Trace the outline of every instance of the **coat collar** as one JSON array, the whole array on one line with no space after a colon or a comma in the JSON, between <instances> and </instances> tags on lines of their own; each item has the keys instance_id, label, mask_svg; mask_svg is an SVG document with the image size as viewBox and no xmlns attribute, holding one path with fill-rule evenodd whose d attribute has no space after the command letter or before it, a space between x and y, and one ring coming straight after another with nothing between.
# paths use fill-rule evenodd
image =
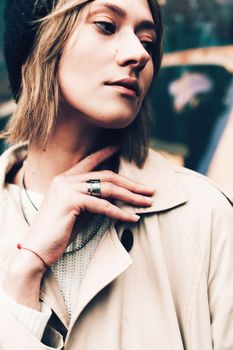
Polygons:
<instances>
[{"instance_id":1,"label":"coat collar","mask_svg":"<svg viewBox=\"0 0 233 350\"><path fill-rule=\"evenodd\" d=\"M134 207L118 201L119 206L126 209L129 208L139 214L157 212L168 210L185 203L188 201L188 197L180 182L173 166L159 154L151 149L149 155L142 169L138 168L134 163L131 163L121 158L119 169L119 174L126 176L134 180L151 186L155 189L155 193L153 196L154 202L152 206L148 208L142 207ZM4 152L0 159L0 193L3 189L4 191L6 174L18 163L22 163L27 156L27 144L22 144L22 145L10 147L7 151Z\"/></svg>"},{"instance_id":2,"label":"coat collar","mask_svg":"<svg viewBox=\"0 0 233 350\"><path fill-rule=\"evenodd\" d=\"M125 208L129 207L137 213L139 214L157 212L165 211L186 203L188 200L188 196L184 190L182 185L177 175L174 167L156 151L150 149L148 157L142 169L138 168L134 163L130 163L123 159L120 163L119 173L130 178L131 179L148 185L154 188L155 192L152 198L154 199L153 205L147 208L143 207L132 207L121 203L120 206Z\"/></svg>"}]
</instances>

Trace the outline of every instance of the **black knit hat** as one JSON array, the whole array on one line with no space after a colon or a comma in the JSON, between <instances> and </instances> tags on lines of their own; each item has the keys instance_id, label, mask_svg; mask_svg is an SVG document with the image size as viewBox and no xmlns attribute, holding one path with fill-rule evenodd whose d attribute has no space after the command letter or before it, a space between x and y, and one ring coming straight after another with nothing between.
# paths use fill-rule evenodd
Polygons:
<instances>
[{"instance_id":1,"label":"black knit hat","mask_svg":"<svg viewBox=\"0 0 233 350\"><path fill-rule=\"evenodd\" d=\"M26 60L30 54L38 28L38 24L35 24L35 20L42 18L48 14L52 9L56 2L56 0L7 0L5 11L5 21L4 44L4 52L8 73L11 91L15 100L18 100L22 76L21 75L21 71L22 65Z\"/></svg>"}]
</instances>

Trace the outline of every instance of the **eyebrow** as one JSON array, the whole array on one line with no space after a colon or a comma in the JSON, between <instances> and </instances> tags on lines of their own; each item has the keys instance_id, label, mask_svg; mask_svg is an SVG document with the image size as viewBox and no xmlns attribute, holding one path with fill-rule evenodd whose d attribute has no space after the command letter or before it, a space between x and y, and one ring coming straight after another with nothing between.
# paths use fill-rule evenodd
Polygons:
<instances>
[{"instance_id":1,"label":"eyebrow","mask_svg":"<svg viewBox=\"0 0 233 350\"><path fill-rule=\"evenodd\" d=\"M98 3L92 3L97 7L105 7L120 17L124 19L126 19L127 15L127 13L121 8L109 2L100 2ZM155 25L153 21L147 20L143 20L136 28L136 32L146 29L154 31L156 35ZM93 10L94 13L98 10Z\"/></svg>"},{"instance_id":2,"label":"eyebrow","mask_svg":"<svg viewBox=\"0 0 233 350\"><path fill-rule=\"evenodd\" d=\"M93 5L97 7L102 7L100 6L104 7L108 8L108 9L124 19L126 18L126 12L121 8L116 5L113 4L109 2L101 2L95 3L94 1Z\"/></svg>"}]
</instances>

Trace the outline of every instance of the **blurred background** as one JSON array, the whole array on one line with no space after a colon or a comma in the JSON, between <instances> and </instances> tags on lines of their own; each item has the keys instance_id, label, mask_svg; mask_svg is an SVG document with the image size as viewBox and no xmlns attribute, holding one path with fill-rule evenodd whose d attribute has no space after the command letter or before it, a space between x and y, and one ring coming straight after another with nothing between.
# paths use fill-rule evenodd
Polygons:
<instances>
[{"instance_id":1,"label":"blurred background","mask_svg":"<svg viewBox=\"0 0 233 350\"><path fill-rule=\"evenodd\" d=\"M166 27L165 42L165 53L163 61L163 66L157 79L152 87L150 97L152 108L152 130L151 145L172 161L198 171L212 178L227 194L233 198L233 163L232 159L233 149L233 0L160 0L164 13ZM9 92L6 70L2 51L3 31L3 9L6 0L0 0L0 130L4 126L15 107ZM1 141L0 146L0 152L4 151L5 145Z\"/></svg>"}]
</instances>

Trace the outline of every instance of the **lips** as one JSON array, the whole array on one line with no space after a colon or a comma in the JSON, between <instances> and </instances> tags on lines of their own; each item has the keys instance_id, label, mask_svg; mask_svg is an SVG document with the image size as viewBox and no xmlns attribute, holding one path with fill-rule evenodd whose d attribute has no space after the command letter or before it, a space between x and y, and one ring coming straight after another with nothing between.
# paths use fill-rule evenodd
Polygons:
<instances>
[{"instance_id":1,"label":"lips","mask_svg":"<svg viewBox=\"0 0 233 350\"><path fill-rule=\"evenodd\" d=\"M141 94L139 85L136 79L129 78L125 78L115 81L106 83L106 85L113 86L121 86L129 90L133 91L136 94L137 98Z\"/></svg>"}]
</instances>

